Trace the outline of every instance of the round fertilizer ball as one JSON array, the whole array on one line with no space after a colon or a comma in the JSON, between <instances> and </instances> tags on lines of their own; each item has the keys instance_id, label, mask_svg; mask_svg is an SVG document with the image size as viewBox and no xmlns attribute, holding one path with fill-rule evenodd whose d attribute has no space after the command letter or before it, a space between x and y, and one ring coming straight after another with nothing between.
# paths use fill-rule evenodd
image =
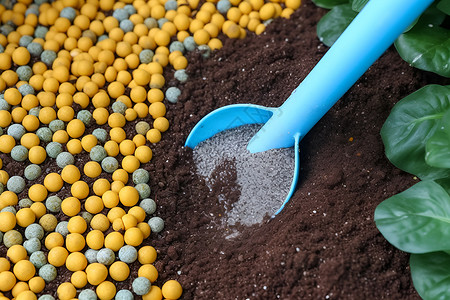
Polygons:
<instances>
[{"instance_id":1,"label":"round fertilizer ball","mask_svg":"<svg viewBox=\"0 0 450 300\"><path fill-rule=\"evenodd\" d=\"M35 90L34 89L31 85L27 84L22 84L19 88L18 86L18 90L22 96L30 95L34 95L35 94Z\"/></svg>"},{"instance_id":2,"label":"round fertilizer ball","mask_svg":"<svg viewBox=\"0 0 450 300\"><path fill-rule=\"evenodd\" d=\"M53 265L49 264L44 264L39 270L39 276L43 278L47 283L52 281L56 279L57 274L57 270L56 269Z\"/></svg>"},{"instance_id":3,"label":"round fertilizer ball","mask_svg":"<svg viewBox=\"0 0 450 300\"><path fill-rule=\"evenodd\" d=\"M7 182L7 189L17 194L21 193L24 189L26 184L24 179L20 176L12 176Z\"/></svg>"},{"instance_id":4,"label":"round fertilizer ball","mask_svg":"<svg viewBox=\"0 0 450 300\"><path fill-rule=\"evenodd\" d=\"M184 39L183 44L186 50L188 51L192 51L196 49L197 45L194 40L195 39L191 36L189 36Z\"/></svg>"},{"instance_id":5,"label":"round fertilizer ball","mask_svg":"<svg viewBox=\"0 0 450 300\"><path fill-rule=\"evenodd\" d=\"M56 158L63 150L63 148L61 144L57 142L51 142L47 144L46 149L47 155L52 158Z\"/></svg>"},{"instance_id":6,"label":"round fertilizer ball","mask_svg":"<svg viewBox=\"0 0 450 300\"><path fill-rule=\"evenodd\" d=\"M85 126L89 126L92 121L92 113L87 110L82 110L77 113L77 119L81 120L85 125Z\"/></svg>"},{"instance_id":7,"label":"round fertilizer ball","mask_svg":"<svg viewBox=\"0 0 450 300\"><path fill-rule=\"evenodd\" d=\"M144 199L149 197L151 193L151 189L149 185L145 183L140 183L136 185L135 184L135 189L138 191L140 200L141 199Z\"/></svg>"},{"instance_id":8,"label":"round fertilizer ball","mask_svg":"<svg viewBox=\"0 0 450 300\"><path fill-rule=\"evenodd\" d=\"M23 245L27 251L28 254L31 254L37 251L40 251L41 249L41 243L39 239L37 238L33 238L26 240Z\"/></svg>"},{"instance_id":9,"label":"round fertilizer ball","mask_svg":"<svg viewBox=\"0 0 450 300\"><path fill-rule=\"evenodd\" d=\"M143 64L147 64L153 61L154 52L152 50L148 49L143 49L139 54L139 58L141 63Z\"/></svg>"},{"instance_id":10,"label":"round fertilizer ball","mask_svg":"<svg viewBox=\"0 0 450 300\"><path fill-rule=\"evenodd\" d=\"M153 217L149 219L148 223L150 227L152 232L158 233L162 231L164 228L164 221L162 218L158 217Z\"/></svg>"},{"instance_id":11,"label":"round fertilizer ball","mask_svg":"<svg viewBox=\"0 0 450 300\"><path fill-rule=\"evenodd\" d=\"M183 53L185 52L185 48L183 43L179 41L175 41L170 44L169 49L170 52L179 51Z\"/></svg>"},{"instance_id":12,"label":"round fertilizer ball","mask_svg":"<svg viewBox=\"0 0 450 300\"><path fill-rule=\"evenodd\" d=\"M112 16L118 20L119 22L129 18L129 14L126 9L121 8L117 8L119 9L115 9Z\"/></svg>"},{"instance_id":13,"label":"round fertilizer ball","mask_svg":"<svg viewBox=\"0 0 450 300\"><path fill-rule=\"evenodd\" d=\"M42 54L43 50L43 49L42 45L36 42L31 42L31 43L27 45L27 49L32 57L38 57Z\"/></svg>"},{"instance_id":14,"label":"round fertilizer ball","mask_svg":"<svg viewBox=\"0 0 450 300\"><path fill-rule=\"evenodd\" d=\"M93 215L90 213L86 211L83 211L81 215L81 217L85 220L87 224L91 224L90 223L93 218Z\"/></svg>"},{"instance_id":15,"label":"round fertilizer ball","mask_svg":"<svg viewBox=\"0 0 450 300\"><path fill-rule=\"evenodd\" d=\"M124 290L119 290L115 296L115 300L132 300L134 299L134 295L128 290L126 290L122 289Z\"/></svg>"},{"instance_id":16,"label":"round fertilizer ball","mask_svg":"<svg viewBox=\"0 0 450 300\"><path fill-rule=\"evenodd\" d=\"M149 17L144 20L144 24L146 25L148 29L156 28L158 25L156 19Z\"/></svg>"},{"instance_id":17,"label":"round fertilizer ball","mask_svg":"<svg viewBox=\"0 0 450 300\"><path fill-rule=\"evenodd\" d=\"M16 140L20 140L25 133L26 133L26 129L20 124L13 124L9 126L7 130L7 134L11 136Z\"/></svg>"},{"instance_id":18,"label":"round fertilizer ball","mask_svg":"<svg viewBox=\"0 0 450 300\"><path fill-rule=\"evenodd\" d=\"M14 214L16 214L17 211L16 210L13 206L8 206L4 208L0 211L1 212L10 212Z\"/></svg>"},{"instance_id":19,"label":"round fertilizer ball","mask_svg":"<svg viewBox=\"0 0 450 300\"><path fill-rule=\"evenodd\" d=\"M37 16L39 15L39 6L37 4L33 3L34 4L31 4L25 12L25 17L26 17L31 14L33 14Z\"/></svg>"},{"instance_id":20,"label":"round fertilizer ball","mask_svg":"<svg viewBox=\"0 0 450 300\"><path fill-rule=\"evenodd\" d=\"M126 246L121 247L118 254L119 258L121 261L126 263L129 264L133 263L137 258L137 251L135 247L128 245L124 245Z\"/></svg>"},{"instance_id":21,"label":"round fertilizer ball","mask_svg":"<svg viewBox=\"0 0 450 300\"><path fill-rule=\"evenodd\" d=\"M33 77L33 72L31 68L27 65L23 66L19 66L16 71L17 74L19 78L19 80L24 81L29 81L31 77L32 75Z\"/></svg>"},{"instance_id":22,"label":"round fertilizer ball","mask_svg":"<svg viewBox=\"0 0 450 300\"><path fill-rule=\"evenodd\" d=\"M39 269L41 268L48 263L46 257L46 256L43 251L37 251L33 253L32 253L29 258L30 262L35 266L35 268Z\"/></svg>"},{"instance_id":23,"label":"round fertilizer ball","mask_svg":"<svg viewBox=\"0 0 450 300\"><path fill-rule=\"evenodd\" d=\"M145 277L138 277L133 281L132 286L133 292L137 295L141 296L146 294L149 292L151 285L151 284L150 280Z\"/></svg>"},{"instance_id":24,"label":"round fertilizer ball","mask_svg":"<svg viewBox=\"0 0 450 300\"><path fill-rule=\"evenodd\" d=\"M178 1L172 0L168 0L165 4L164 6L166 11L173 10L177 10L178 5L177 2Z\"/></svg>"},{"instance_id":25,"label":"round fertilizer ball","mask_svg":"<svg viewBox=\"0 0 450 300\"><path fill-rule=\"evenodd\" d=\"M99 251L97 250L91 249L87 249L84 254L89 264L95 263L99 262L97 260L97 255Z\"/></svg>"},{"instance_id":26,"label":"round fertilizer ball","mask_svg":"<svg viewBox=\"0 0 450 300\"><path fill-rule=\"evenodd\" d=\"M126 5L122 8L127 11L127 12L130 16L137 13L137 12L133 5L129 4Z\"/></svg>"},{"instance_id":27,"label":"round fertilizer ball","mask_svg":"<svg viewBox=\"0 0 450 300\"><path fill-rule=\"evenodd\" d=\"M114 171L118 169L119 164L116 158L112 157L107 157L102 160L101 165L103 170L108 173L113 173Z\"/></svg>"},{"instance_id":28,"label":"round fertilizer ball","mask_svg":"<svg viewBox=\"0 0 450 300\"><path fill-rule=\"evenodd\" d=\"M103 146L97 145L96 144L91 150L89 154L90 155L90 159L97 162L100 162L107 157L107 153Z\"/></svg>"},{"instance_id":29,"label":"round fertilizer ball","mask_svg":"<svg viewBox=\"0 0 450 300\"><path fill-rule=\"evenodd\" d=\"M112 108L113 112L123 114L125 114L125 111L129 108L121 101L116 101L112 104Z\"/></svg>"},{"instance_id":30,"label":"round fertilizer ball","mask_svg":"<svg viewBox=\"0 0 450 300\"><path fill-rule=\"evenodd\" d=\"M61 10L60 15L60 17L65 18L72 22L75 18L77 15L77 13L75 9L71 7L65 7Z\"/></svg>"},{"instance_id":31,"label":"round fertilizer ball","mask_svg":"<svg viewBox=\"0 0 450 300\"><path fill-rule=\"evenodd\" d=\"M101 128L96 128L98 129L93 130L92 134L97 138L99 142L104 143L107 141L108 137L108 132L105 130Z\"/></svg>"},{"instance_id":32,"label":"round fertilizer ball","mask_svg":"<svg viewBox=\"0 0 450 300\"><path fill-rule=\"evenodd\" d=\"M227 14L228 10L231 8L231 4L229 0L221 0L217 2L217 10L222 14Z\"/></svg>"},{"instance_id":33,"label":"round fertilizer ball","mask_svg":"<svg viewBox=\"0 0 450 300\"><path fill-rule=\"evenodd\" d=\"M34 95L35 94L35 90L34 89L31 85L27 84L22 84L18 89L22 96L30 95Z\"/></svg>"},{"instance_id":34,"label":"round fertilizer ball","mask_svg":"<svg viewBox=\"0 0 450 300\"><path fill-rule=\"evenodd\" d=\"M53 134L50 128L46 127L40 127L36 132L36 134L40 140L41 141L47 143L51 142L52 140L52 136Z\"/></svg>"},{"instance_id":35,"label":"round fertilizer ball","mask_svg":"<svg viewBox=\"0 0 450 300\"><path fill-rule=\"evenodd\" d=\"M57 55L55 51L51 50L45 50L41 53L40 57L42 62L43 62L48 66L52 66L52 65L54 61L57 57Z\"/></svg>"},{"instance_id":36,"label":"round fertilizer ball","mask_svg":"<svg viewBox=\"0 0 450 300\"><path fill-rule=\"evenodd\" d=\"M33 223L26 227L25 231L25 235L26 239L29 239L36 238L40 240L44 237L44 231L41 225L37 224L38 223Z\"/></svg>"},{"instance_id":37,"label":"round fertilizer ball","mask_svg":"<svg viewBox=\"0 0 450 300\"><path fill-rule=\"evenodd\" d=\"M63 121L58 119L54 120L49 123L49 128L54 132L58 131L59 130L63 130L65 129L65 125Z\"/></svg>"},{"instance_id":38,"label":"round fertilizer ball","mask_svg":"<svg viewBox=\"0 0 450 300\"><path fill-rule=\"evenodd\" d=\"M28 198L23 198L25 199L21 199L18 203L19 207L22 208L27 208L31 207L31 206L34 202Z\"/></svg>"},{"instance_id":39,"label":"round fertilizer ball","mask_svg":"<svg viewBox=\"0 0 450 300\"><path fill-rule=\"evenodd\" d=\"M18 146L14 146L10 154L12 159L13 159L20 162L25 161L28 157L28 149L25 147L21 145L16 145Z\"/></svg>"},{"instance_id":40,"label":"round fertilizer ball","mask_svg":"<svg viewBox=\"0 0 450 300\"><path fill-rule=\"evenodd\" d=\"M69 223L68 221L62 221L57 224L59 225L56 225L55 231L63 236L67 236L69 233L69 229L66 227L70 224Z\"/></svg>"},{"instance_id":41,"label":"round fertilizer ball","mask_svg":"<svg viewBox=\"0 0 450 300\"><path fill-rule=\"evenodd\" d=\"M112 264L114 262L115 258L115 256L114 251L108 248L103 248L99 250L97 254L97 260L98 262L107 266Z\"/></svg>"},{"instance_id":42,"label":"round fertilizer ball","mask_svg":"<svg viewBox=\"0 0 450 300\"><path fill-rule=\"evenodd\" d=\"M7 101L3 98L1 99L0 100L0 110L9 110L11 107Z\"/></svg>"},{"instance_id":43,"label":"round fertilizer ball","mask_svg":"<svg viewBox=\"0 0 450 300\"><path fill-rule=\"evenodd\" d=\"M133 31L134 27L134 26L133 22L127 19L128 20L123 20L121 21L119 26L125 33Z\"/></svg>"},{"instance_id":44,"label":"round fertilizer ball","mask_svg":"<svg viewBox=\"0 0 450 300\"><path fill-rule=\"evenodd\" d=\"M167 89L166 94L166 98L169 102L173 103L177 103L178 99L178 98L181 94L181 90L176 87L171 87Z\"/></svg>"},{"instance_id":45,"label":"round fertilizer ball","mask_svg":"<svg viewBox=\"0 0 450 300\"><path fill-rule=\"evenodd\" d=\"M134 184L147 183L149 182L150 176L149 178L149 173L147 170L140 168L139 168L132 173L132 179L134 183Z\"/></svg>"},{"instance_id":46,"label":"round fertilizer ball","mask_svg":"<svg viewBox=\"0 0 450 300\"><path fill-rule=\"evenodd\" d=\"M68 165L73 165L75 161L74 157L71 153L67 152L61 152L61 153L57 155L56 160L57 165L61 168L63 168Z\"/></svg>"},{"instance_id":47,"label":"round fertilizer ball","mask_svg":"<svg viewBox=\"0 0 450 300\"><path fill-rule=\"evenodd\" d=\"M181 82L183 83L187 81L188 80L188 76L185 69L181 69L176 71L175 71L174 75L175 79L176 79Z\"/></svg>"},{"instance_id":48,"label":"round fertilizer ball","mask_svg":"<svg viewBox=\"0 0 450 300\"><path fill-rule=\"evenodd\" d=\"M54 195L49 197L48 197L45 202L45 207L46 205L47 210L53 213L57 213L60 212L61 208L61 205L62 201L58 196Z\"/></svg>"},{"instance_id":49,"label":"round fertilizer ball","mask_svg":"<svg viewBox=\"0 0 450 300\"><path fill-rule=\"evenodd\" d=\"M19 46L23 47L27 47L33 40L33 37L29 35L23 35L19 40Z\"/></svg>"},{"instance_id":50,"label":"round fertilizer ball","mask_svg":"<svg viewBox=\"0 0 450 300\"><path fill-rule=\"evenodd\" d=\"M157 206L155 201L153 199L147 198L141 201L139 205L145 211L147 215L149 215L153 214L156 210Z\"/></svg>"},{"instance_id":51,"label":"round fertilizer ball","mask_svg":"<svg viewBox=\"0 0 450 300\"><path fill-rule=\"evenodd\" d=\"M56 299L52 296L48 294L46 294L41 296L37 299L40 300L54 300Z\"/></svg>"},{"instance_id":52,"label":"round fertilizer ball","mask_svg":"<svg viewBox=\"0 0 450 300\"><path fill-rule=\"evenodd\" d=\"M202 45L198 46L198 49L204 58L208 58L210 57L211 49L208 45Z\"/></svg>"},{"instance_id":53,"label":"round fertilizer ball","mask_svg":"<svg viewBox=\"0 0 450 300\"><path fill-rule=\"evenodd\" d=\"M0 32L4 35L6 36L10 33L14 31L14 29L11 25L7 24L4 25L0 27Z\"/></svg>"},{"instance_id":54,"label":"round fertilizer ball","mask_svg":"<svg viewBox=\"0 0 450 300\"><path fill-rule=\"evenodd\" d=\"M38 117L40 112L40 108L38 107L33 107L35 108L31 108L28 113L30 114L28 115L32 115Z\"/></svg>"},{"instance_id":55,"label":"round fertilizer ball","mask_svg":"<svg viewBox=\"0 0 450 300\"><path fill-rule=\"evenodd\" d=\"M32 181L36 179L41 175L42 171L40 166L35 164L31 164L26 167L24 171L24 175L26 179Z\"/></svg>"},{"instance_id":56,"label":"round fertilizer ball","mask_svg":"<svg viewBox=\"0 0 450 300\"><path fill-rule=\"evenodd\" d=\"M144 121L139 121L135 126L136 132L145 136L148 131L150 130L150 124Z\"/></svg>"},{"instance_id":57,"label":"round fertilizer ball","mask_svg":"<svg viewBox=\"0 0 450 300\"><path fill-rule=\"evenodd\" d=\"M162 28L164 24L168 22L169 21L168 19L163 17L163 18L158 19L157 21L159 28Z\"/></svg>"},{"instance_id":58,"label":"round fertilizer ball","mask_svg":"<svg viewBox=\"0 0 450 300\"><path fill-rule=\"evenodd\" d=\"M84 289L86 290L82 290L78 296L78 299L81 300L95 300L97 299L97 295L96 292L90 289ZM117 297L116 298L117 300Z\"/></svg>"}]
</instances>

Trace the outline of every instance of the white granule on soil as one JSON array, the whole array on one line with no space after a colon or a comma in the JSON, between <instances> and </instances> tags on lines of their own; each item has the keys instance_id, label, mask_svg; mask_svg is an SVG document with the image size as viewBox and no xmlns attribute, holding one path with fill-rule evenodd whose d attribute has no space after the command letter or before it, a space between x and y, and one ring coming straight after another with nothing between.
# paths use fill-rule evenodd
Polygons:
<instances>
[{"instance_id":1,"label":"white granule on soil","mask_svg":"<svg viewBox=\"0 0 450 300\"><path fill-rule=\"evenodd\" d=\"M247 125L221 132L197 145L194 150L194 161L197 167L197 174L203 176L210 189L213 183L211 176L215 168L225 161L234 161L237 175L237 184L240 189L240 198L232 204L231 209L225 212L223 219L224 225L234 225L238 223L248 226L262 222L266 215L271 216L280 208L288 193L292 182L295 162L294 148L275 149L253 154L247 151L246 147L251 138L255 135L262 126L261 124ZM220 195L218 200L222 202L230 199L224 199Z\"/></svg>"}]
</instances>

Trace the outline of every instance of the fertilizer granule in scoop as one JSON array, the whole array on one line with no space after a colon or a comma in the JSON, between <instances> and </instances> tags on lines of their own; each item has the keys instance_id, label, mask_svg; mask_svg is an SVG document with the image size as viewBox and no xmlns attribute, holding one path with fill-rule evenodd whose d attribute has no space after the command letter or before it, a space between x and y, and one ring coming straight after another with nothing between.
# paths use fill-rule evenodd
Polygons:
<instances>
[{"instance_id":1,"label":"fertilizer granule in scoop","mask_svg":"<svg viewBox=\"0 0 450 300\"><path fill-rule=\"evenodd\" d=\"M193 151L194 159L197 169L197 174L203 176L210 190L215 180L213 175L214 171L225 163L233 163L236 173L236 184L240 190L239 199L223 199L223 195L219 195L218 201L224 201L226 210L222 220L224 225L234 225L238 223L248 226L262 222L265 216L272 216L281 206L289 191L292 181L295 164L294 148L275 149L253 154L247 151L246 147L251 138L255 135L262 126L260 123L256 125L246 125L221 132L197 145ZM228 209L226 203L231 203Z\"/></svg>"}]
</instances>

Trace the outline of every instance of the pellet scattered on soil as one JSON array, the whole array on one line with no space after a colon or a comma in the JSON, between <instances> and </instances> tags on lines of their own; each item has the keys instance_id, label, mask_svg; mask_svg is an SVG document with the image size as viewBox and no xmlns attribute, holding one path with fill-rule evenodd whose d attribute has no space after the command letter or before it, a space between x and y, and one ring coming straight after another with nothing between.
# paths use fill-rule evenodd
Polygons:
<instances>
[{"instance_id":1,"label":"pellet scattered on soil","mask_svg":"<svg viewBox=\"0 0 450 300\"><path fill-rule=\"evenodd\" d=\"M278 210L288 194L292 181L295 163L294 148L276 149L254 154L247 151L247 144L262 126L261 124L247 125L221 132L197 145L193 151L194 161L196 165L198 174L204 177L207 184L210 189L214 183L213 171L224 163L233 164L237 174L236 184L240 189L239 199L225 199L220 195L218 201L223 201L226 209L222 221L223 225L233 226L238 223L248 226L262 222L266 216L272 216Z\"/></svg>"}]
</instances>

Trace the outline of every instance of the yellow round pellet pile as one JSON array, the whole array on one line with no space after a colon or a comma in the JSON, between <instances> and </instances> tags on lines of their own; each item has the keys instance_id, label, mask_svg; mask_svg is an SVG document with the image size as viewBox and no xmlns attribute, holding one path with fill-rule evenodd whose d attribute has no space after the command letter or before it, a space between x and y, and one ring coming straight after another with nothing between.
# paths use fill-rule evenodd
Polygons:
<instances>
[{"instance_id":1,"label":"yellow round pellet pile","mask_svg":"<svg viewBox=\"0 0 450 300\"><path fill-rule=\"evenodd\" d=\"M260 35L273 18L281 17L288 18L300 5L300 0L209 0L199 5L199 0L59 0L48 2L44 0L19 0L0 3L0 151L11 159L26 164L22 177L15 174L20 170L3 170L3 162L0 158L0 230L3 244L8 248L6 258L0 257L0 298L37 299L37 294L52 294L60 299L87 298L112 299L119 293L130 293L123 290L117 291L113 281L129 280L131 293L146 299L180 299L183 287L176 281L171 279L157 287L158 272L153 265L157 257L156 249L149 245L148 237L163 230L163 219L154 216L156 204L150 197L149 175L145 168L154 156L151 147L163 138L170 125L166 115L168 103L176 103L181 92L177 87L166 87L165 68L173 68L177 81L186 82L187 53L198 48L206 53L222 48L224 38L245 38L250 31ZM71 271L70 281L59 284L56 291L46 290L46 285L56 279L61 267ZM127 135L124 126L136 121L135 134ZM129 265L135 262L140 264L138 272L132 279ZM91 160L82 166L78 162L81 154ZM58 222L58 213L64 214L67 221ZM47 168L50 164L54 166L52 172Z\"/></svg>"}]
</instances>

